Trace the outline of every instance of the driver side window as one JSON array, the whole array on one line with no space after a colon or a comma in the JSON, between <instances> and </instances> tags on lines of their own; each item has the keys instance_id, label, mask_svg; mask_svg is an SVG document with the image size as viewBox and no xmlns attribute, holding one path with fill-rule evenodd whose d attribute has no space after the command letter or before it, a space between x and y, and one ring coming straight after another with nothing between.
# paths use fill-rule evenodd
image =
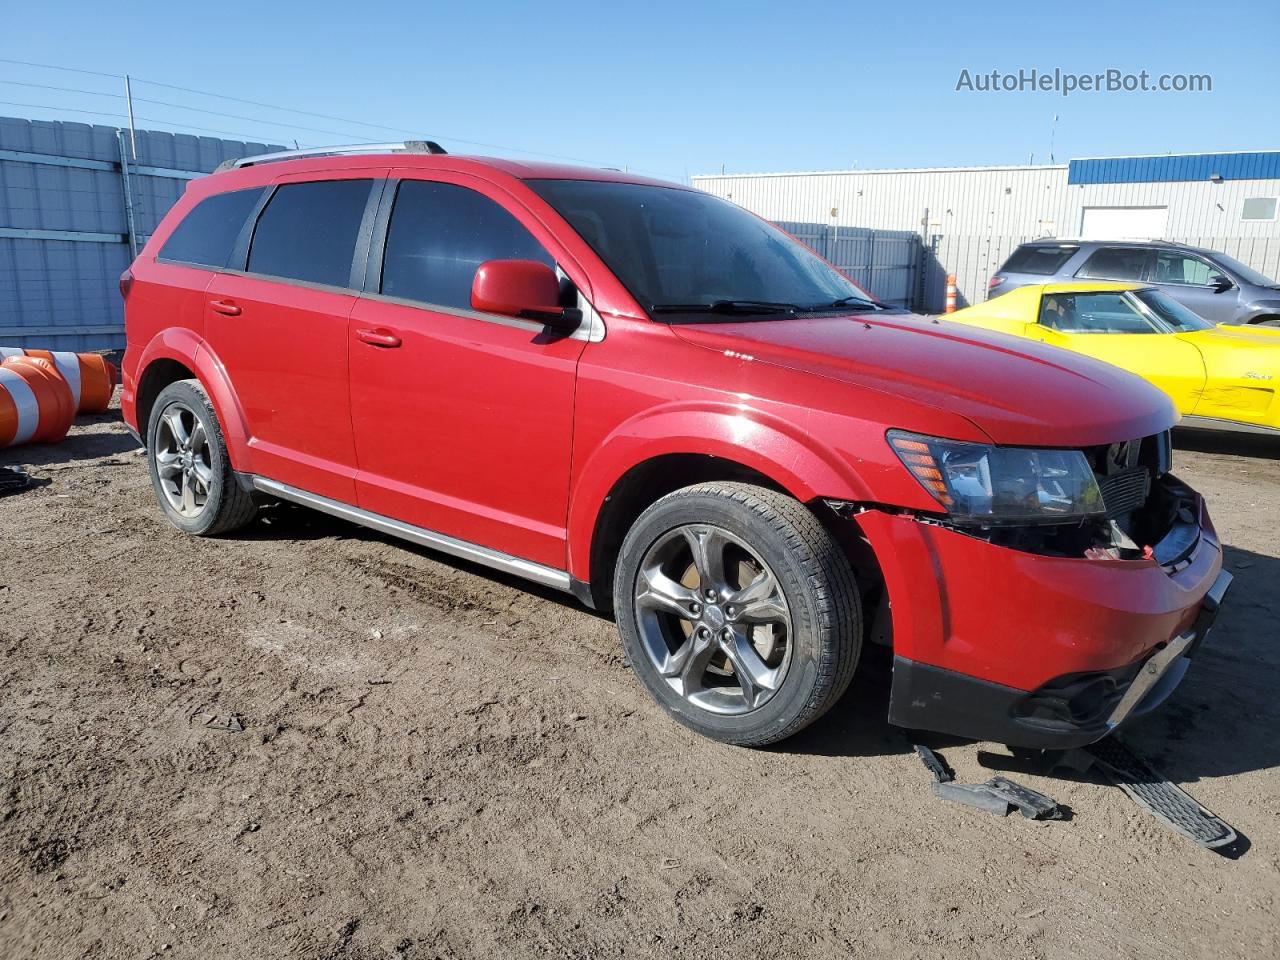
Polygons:
<instances>
[{"instance_id":1,"label":"driver side window","mask_svg":"<svg viewBox=\"0 0 1280 960\"><path fill-rule=\"evenodd\" d=\"M1061 333L1100 334L1143 334L1159 332L1122 293L1083 293L1079 294L1045 294L1042 299L1039 320L1043 326Z\"/></svg>"},{"instance_id":2,"label":"driver side window","mask_svg":"<svg viewBox=\"0 0 1280 960\"><path fill-rule=\"evenodd\" d=\"M1158 252L1155 260L1154 281L1161 283L1188 285L1212 285L1222 278L1222 274L1203 260L1171 252Z\"/></svg>"}]
</instances>

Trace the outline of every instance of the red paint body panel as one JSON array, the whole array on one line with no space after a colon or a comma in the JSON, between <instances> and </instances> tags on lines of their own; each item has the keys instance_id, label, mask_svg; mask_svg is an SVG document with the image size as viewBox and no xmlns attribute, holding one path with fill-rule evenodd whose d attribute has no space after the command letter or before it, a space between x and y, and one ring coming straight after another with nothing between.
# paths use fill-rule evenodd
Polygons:
<instances>
[{"instance_id":1,"label":"red paint body panel","mask_svg":"<svg viewBox=\"0 0 1280 960\"><path fill-rule=\"evenodd\" d=\"M1028 691L1059 674L1128 665L1188 625L1221 566L1221 549L1210 524L1190 565L1173 575L1152 562L1058 559L1010 550L902 515L901 511L938 512L938 504L904 469L884 438L891 428L976 442L1071 448L1134 439L1166 430L1177 418L1166 396L1124 371L1027 341L898 315L815 318L670 326L652 321L590 247L522 180L553 177L654 183L617 172L446 156L312 158L250 167L194 181L135 262L127 309L129 346L124 365L124 416L137 427L138 379L156 359L178 360L194 370L214 399L235 467L590 580L596 521L611 492L630 469L665 454L704 454L756 469L804 502L825 498L878 505L855 520L881 563L892 608L896 653L911 659ZM290 284L228 271L207 271L156 262L156 253L191 206L210 193L293 180L388 175L469 186L501 204L543 244L602 317L607 333L599 342L554 335L530 323L390 301L380 296ZM241 309L236 317L209 308L216 299Z\"/></svg>"},{"instance_id":2,"label":"red paint body panel","mask_svg":"<svg viewBox=\"0 0 1280 960\"><path fill-rule=\"evenodd\" d=\"M1206 518L1204 535L1189 564L1173 575L1151 560L1111 561L1044 557L990 545L982 540L904 517L872 511L857 518L882 567L891 604L895 655L1023 690L1033 690L1050 679L1068 673L1129 665L1187 629L1222 567L1222 549Z\"/></svg>"}]
</instances>

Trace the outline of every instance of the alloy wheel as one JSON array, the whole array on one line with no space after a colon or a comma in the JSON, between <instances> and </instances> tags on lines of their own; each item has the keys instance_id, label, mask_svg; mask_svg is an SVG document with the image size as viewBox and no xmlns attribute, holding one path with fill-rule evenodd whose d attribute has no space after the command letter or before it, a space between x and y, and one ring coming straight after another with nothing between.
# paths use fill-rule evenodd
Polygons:
<instances>
[{"instance_id":1,"label":"alloy wheel","mask_svg":"<svg viewBox=\"0 0 1280 960\"><path fill-rule=\"evenodd\" d=\"M791 661L792 618L776 575L754 550L736 535L714 525L687 524L668 531L650 546L641 563L634 589L634 608L644 650L669 687L692 705L717 714L746 714L761 707L781 688Z\"/></svg>"},{"instance_id":2,"label":"alloy wheel","mask_svg":"<svg viewBox=\"0 0 1280 960\"><path fill-rule=\"evenodd\" d=\"M170 507L180 515L188 519L196 517L204 510L212 491L213 473L210 444L204 426L192 409L182 402L175 401L169 404L161 415L156 433L154 458L161 489Z\"/></svg>"}]
</instances>

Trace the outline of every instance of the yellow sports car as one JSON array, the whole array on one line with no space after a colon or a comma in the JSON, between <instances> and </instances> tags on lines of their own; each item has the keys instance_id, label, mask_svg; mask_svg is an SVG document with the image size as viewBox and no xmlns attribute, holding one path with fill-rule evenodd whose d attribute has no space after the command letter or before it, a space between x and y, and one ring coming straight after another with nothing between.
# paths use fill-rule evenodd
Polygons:
<instances>
[{"instance_id":1,"label":"yellow sports car","mask_svg":"<svg viewBox=\"0 0 1280 960\"><path fill-rule=\"evenodd\" d=\"M1089 281L1029 285L942 318L1052 344L1120 366L1143 377L1170 394L1186 425L1280 433L1280 327L1213 325L1157 289L1142 284Z\"/></svg>"}]
</instances>

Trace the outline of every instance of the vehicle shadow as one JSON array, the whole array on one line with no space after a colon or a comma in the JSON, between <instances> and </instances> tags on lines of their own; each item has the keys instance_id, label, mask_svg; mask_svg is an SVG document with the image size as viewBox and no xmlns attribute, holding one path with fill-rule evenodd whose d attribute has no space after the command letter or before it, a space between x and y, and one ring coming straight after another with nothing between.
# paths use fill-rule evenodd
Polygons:
<instances>
[{"instance_id":1,"label":"vehicle shadow","mask_svg":"<svg viewBox=\"0 0 1280 960\"><path fill-rule=\"evenodd\" d=\"M1181 427L1173 430L1173 444L1176 450L1185 450L1205 453L1254 458L1280 460L1280 434L1272 435Z\"/></svg>"}]
</instances>

